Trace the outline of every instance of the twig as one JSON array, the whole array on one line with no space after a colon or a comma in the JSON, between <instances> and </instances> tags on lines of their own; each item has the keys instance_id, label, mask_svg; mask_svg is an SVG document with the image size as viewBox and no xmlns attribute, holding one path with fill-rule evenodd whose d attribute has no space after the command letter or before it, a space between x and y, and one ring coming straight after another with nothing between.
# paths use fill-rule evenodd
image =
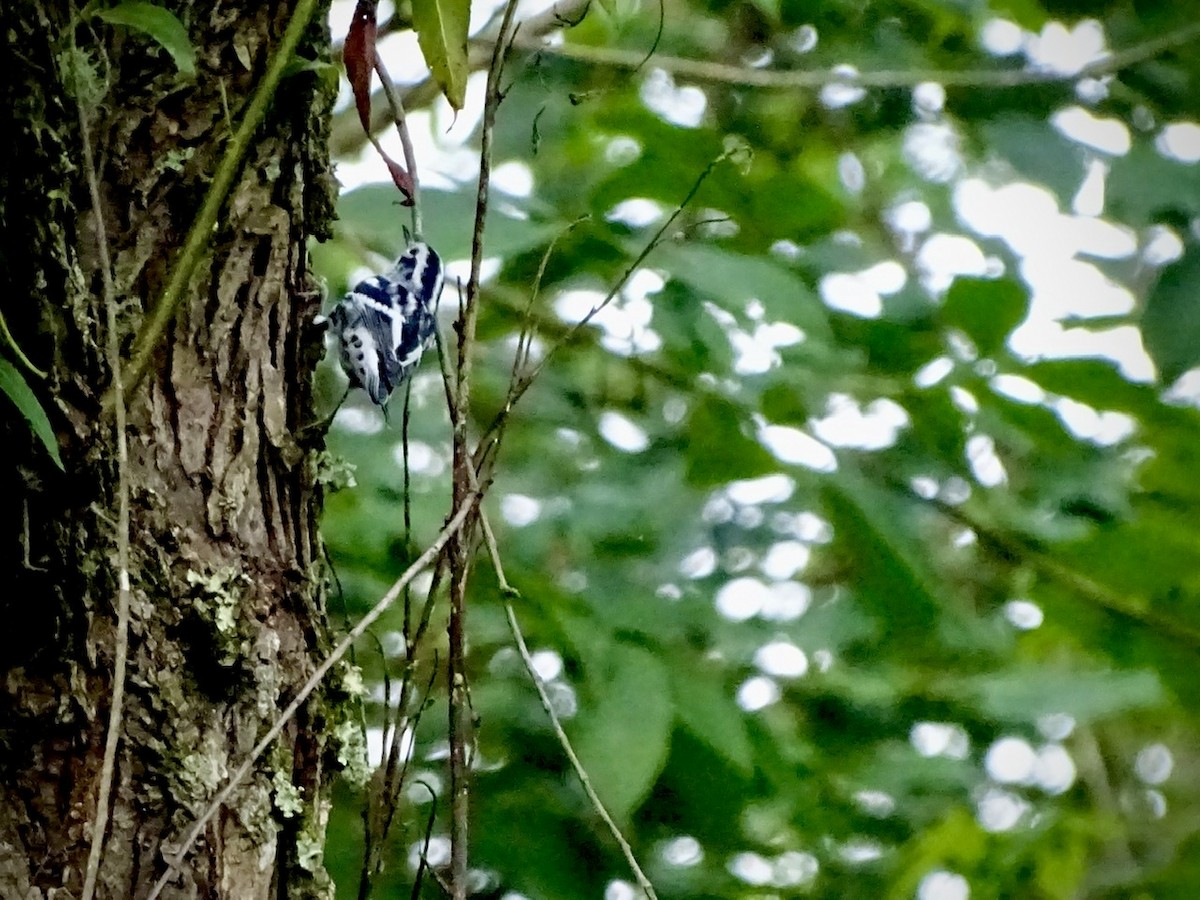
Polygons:
<instances>
[{"instance_id":1,"label":"twig","mask_svg":"<svg viewBox=\"0 0 1200 900\"><path fill-rule=\"evenodd\" d=\"M486 514L481 509L481 524L484 538L504 600L505 611L509 626L523 663L533 683L560 745L571 764L590 802L618 844L640 888L649 900L658 900L652 884L640 866L630 845L596 793L588 775L563 728L534 663L512 604L512 598L520 595L507 581L494 535Z\"/></svg>"},{"instance_id":2,"label":"twig","mask_svg":"<svg viewBox=\"0 0 1200 900\"><path fill-rule=\"evenodd\" d=\"M652 884L640 866L632 849L592 786L587 772L575 752L559 720L552 703L537 672L520 628L511 600L507 596L504 601L506 616L520 655L560 744L593 807L607 827L620 848L639 886L649 900L658 900Z\"/></svg>"},{"instance_id":3,"label":"twig","mask_svg":"<svg viewBox=\"0 0 1200 900\"><path fill-rule=\"evenodd\" d=\"M412 532L411 507L410 434L412 383L410 378L406 383L402 416L403 480L403 511L404 545L407 550L410 545ZM406 588L404 593L403 616L403 635L405 642L406 660L411 661L413 657L411 642L411 589Z\"/></svg>"},{"instance_id":4,"label":"twig","mask_svg":"<svg viewBox=\"0 0 1200 900\"><path fill-rule=\"evenodd\" d=\"M472 241L471 266L465 293L465 305L458 324L458 364L456 374L457 394L456 403L461 410L467 401L471 360L469 351L473 344L478 310L477 300L483 251L483 240L489 196L493 134L497 109L503 98L499 88L501 71L515 32L510 36L509 31L517 0L509 0L501 26L500 35L493 49L492 63L489 70L481 136L480 167ZM459 425L464 424L464 419L460 418Z\"/></svg>"},{"instance_id":5,"label":"twig","mask_svg":"<svg viewBox=\"0 0 1200 900\"><path fill-rule=\"evenodd\" d=\"M1127 623L1145 628L1173 641L1192 654L1200 650L1200 631L1184 623L1147 608L1140 608L1136 600L1114 591L1043 550L1032 540L1020 534L1008 534L986 523L960 506L955 506L935 498L929 499L916 494L906 485L888 481L915 502L932 507L948 519L970 529L978 536L981 545L1006 558L1023 560L1043 576Z\"/></svg>"},{"instance_id":6,"label":"twig","mask_svg":"<svg viewBox=\"0 0 1200 900\"><path fill-rule=\"evenodd\" d=\"M369 783L366 787L366 797L362 814L364 825L364 845L362 865L360 871L359 900L366 900L369 896L371 888L372 870L371 862L378 854L378 848L374 840L376 832L375 800L377 796L373 785ZM387 727L390 723L388 719L391 708L391 680L387 667L387 655L381 642L375 632L368 632L375 645L380 658L383 682L384 729L382 739L382 753L381 768L386 767L388 748L388 736ZM360 713L361 729L364 743L366 747L367 735L365 704L359 702L357 706ZM353 664L355 652L352 646L349 654ZM398 709L405 692L402 684ZM405 677L404 684L408 683Z\"/></svg>"},{"instance_id":7,"label":"twig","mask_svg":"<svg viewBox=\"0 0 1200 900\"><path fill-rule=\"evenodd\" d=\"M464 629L465 595L469 562L469 541L459 537L459 547L451 559L450 620L448 631L448 692L449 696L448 737L450 749L451 853L451 880L453 900L466 900L469 851L469 772L466 753L470 724L468 711Z\"/></svg>"},{"instance_id":8,"label":"twig","mask_svg":"<svg viewBox=\"0 0 1200 900\"><path fill-rule=\"evenodd\" d=\"M506 405L497 415L485 433L485 438L502 428L511 408L526 392L555 354L564 346L597 315L612 302L636 270L662 241L668 230L688 206L717 165L729 158L731 152L726 152L710 162L699 176L687 194L613 286L605 297L599 302L578 322L566 331L562 337L550 346L534 368L521 377L515 386L511 385Z\"/></svg>"},{"instance_id":9,"label":"twig","mask_svg":"<svg viewBox=\"0 0 1200 900\"><path fill-rule=\"evenodd\" d=\"M552 239L542 256L528 300L523 311L522 324L514 357L508 392L506 396L504 411L507 416L518 396L517 389L521 379L521 374L528 362L532 339L535 328L532 319L533 310L540 294L545 272L552 254L559 241L567 234L591 216L585 215L578 218Z\"/></svg>"},{"instance_id":10,"label":"twig","mask_svg":"<svg viewBox=\"0 0 1200 900\"><path fill-rule=\"evenodd\" d=\"M394 727L392 745L389 757L390 771L385 774L385 785L390 785L388 790L392 799L386 809L381 839L386 840L395 814L399 792L404 785L413 756L412 752L405 754L398 773L395 770L395 760L399 758L403 736L406 731L415 735L425 711L429 708L430 700L438 674L438 656L436 648L433 652L433 661L428 680L415 712L411 717L406 717L407 723L403 731Z\"/></svg>"},{"instance_id":11,"label":"twig","mask_svg":"<svg viewBox=\"0 0 1200 900\"><path fill-rule=\"evenodd\" d=\"M403 104L382 60L376 51L374 67L381 80L382 88L388 103L401 143L407 169L411 182L412 218L414 239L421 240L423 233L423 225L419 181L415 151L411 139Z\"/></svg>"},{"instance_id":12,"label":"twig","mask_svg":"<svg viewBox=\"0 0 1200 900\"><path fill-rule=\"evenodd\" d=\"M365 801L362 812L364 827L364 844L362 864L360 868L359 900L368 900L371 888L371 862L377 854L377 849L373 839L376 832L375 823L375 798L374 785L367 783ZM374 643L381 662L383 685L383 704L385 723L383 742L384 761L386 761L387 745L386 727L388 714L391 708L391 681L387 668L387 655L378 636L373 631L368 633ZM365 704L360 701L357 705L364 748L367 744L367 730ZM353 646L349 654L354 665L355 652Z\"/></svg>"},{"instance_id":13,"label":"twig","mask_svg":"<svg viewBox=\"0 0 1200 900\"><path fill-rule=\"evenodd\" d=\"M90 845L81 897L90 900L94 897L108 820L116 753L122 729L123 707L127 669L131 596L130 575L130 495L126 413L117 316L117 297L97 172L86 113L77 101L84 172L90 195L103 288L106 319L106 352L113 379L118 481L118 519L116 527L118 592L112 692Z\"/></svg>"},{"instance_id":14,"label":"twig","mask_svg":"<svg viewBox=\"0 0 1200 900\"><path fill-rule=\"evenodd\" d=\"M1090 725L1078 728L1074 733L1071 754L1076 763L1081 781L1087 785L1088 794L1100 814L1109 817L1109 821L1121 821L1123 807L1127 808L1120 798L1120 791L1114 789L1108 763L1105 758L1119 758L1119 754L1106 755L1100 745L1095 727ZM1104 856L1115 855L1121 868L1132 873L1139 873L1143 866L1131 844L1129 829L1121 829L1105 842L1109 849Z\"/></svg>"},{"instance_id":15,"label":"twig","mask_svg":"<svg viewBox=\"0 0 1200 900\"><path fill-rule=\"evenodd\" d=\"M438 673L437 651L422 702L417 707L415 714L410 717L404 714L413 668L411 662L407 665L398 699L396 717L389 733L385 732L383 743L384 755L368 793L365 813L364 856L360 877L359 900L366 900L370 895L373 880L381 873L383 864L383 851L396 813L400 793L406 781L412 754L405 755L400 763L404 733L416 731L424 713ZM385 712L391 707L385 703Z\"/></svg>"},{"instance_id":16,"label":"twig","mask_svg":"<svg viewBox=\"0 0 1200 900\"><path fill-rule=\"evenodd\" d=\"M16 342L1 311L0 312L0 333L8 346L16 357L30 372L42 379L48 378L48 373L37 367L32 362L24 353Z\"/></svg>"},{"instance_id":17,"label":"twig","mask_svg":"<svg viewBox=\"0 0 1200 900\"><path fill-rule=\"evenodd\" d=\"M453 508L457 509L472 492L471 483L475 477L472 454L468 445L466 414L469 401L471 361L478 311L478 291L483 248L483 238L488 202L493 133L497 108L503 98L499 87L503 66L511 46L512 22L518 0L508 0L487 78L470 271L464 303L457 321L458 351L455 379L453 446ZM465 900L467 893L469 817L469 767L466 752L471 724L465 658L466 591L471 553L470 528L449 546L450 584L450 606L448 630L448 722L451 822L450 884L452 900Z\"/></svg>"},{"instance_id":18,"label":"twig","mask_svg":"<svg viewBox=\"0 0 1200 900\"><path fill-rule=\"evenodd\" d=\"M190 227L182 249L177 256L168 282L150 315L138 333L127 372L126 392L136 391L149 366L151 358L173 319L177 308L210 239L219 214L265 115L286 67L290 62L317 5L317 0L298 0L283 37L271 58L268 67L219 163L200 209ZM111 384L102 401L102 408L106 414L112 411L115 404L116 385Z\"/></svg>"},{"instance_id":19,"label":"twig","mask_svg":"<svg viewBox=\"0 0 1200 900\"><path fill-rule=\"evenodd\" d=\"M1023 561L1041 576L1100 608L1129 625L1144 628L1173 641L1188 652L1195 653L1200 650L1200 630L1148 608L1148 604L1114 591L1046 551L1037 540L1017 531L1007 532L990 524L964 506L951 504L939 498L927 498L916 493L909 484L874 466L863 469L878 481L916 505L932 509L948 520L971 530L979 540L979 545L1000 559Z\"/></svg>"},{"instance_id":20,"label":"twig","mask_svg":"<svg viewBox=\"0 0 1200 900\"><path fill-rule=\"evenodd\" d=\"M451 538L457 534L480 499L477 494L467 497L434 540L397 580L385 594L318 666L268 730L185 834L172 854L166 856L167 868L148 896L148 900L155 900L181 865L188 852L211 818L229 798L238 785L303 704L315 690L328 672L347 652L356 640L382 616L412 579L432 561Z\"/></svg>"},{"instance_id":21,"label":"twig","mask_svg":"<svg viewBox=\"0 0 1200 900\"><path fill-rule=\"evenodd\" d=\"M549 717L558 740L577 775L593 807L612 833L639 885L650 900L657 900L653 886L641 868L628 842L592 787L589 776L579 760L555 712L534 665L511 603L512 598L520 596L518 591L508 582L489 517L481 505L479 517L484 539L504 601L507 618L521 657ZM553 241L544 255L529 305L531 306L540 286L542 275L554 245ZM468 465L467 470L473 492L481 497L482 493L474 465ZM517 383L518 371L515 362L510 388ZM443 377L448 377L444 357L441 353ZM501 438L497 434L491 445L497 446ZM511 411L511 404L507 404L506 409Z\"/></svg>"},{"instance_id":22,"label":"twig","mask_svg":"<svg viewBox=\"0 0 1200 900\"><path fill-rule=\"evenodd\" d=\"M864 87L885 88L909 87L925 82L936 82L945 86L998 88L1071 81L1110 74L1151 58L1165 51L1187 43L1200 36L1200 23L1193 23L1098 60L1071 74L1035 69L931 70L927 69L881 70L844 74L835 70L782 70L754 69L730 64L660 55L654 57L654 66L672 74L700 81L747 87L777 89L816 89L832 84L846 84ZM550 45L535 35L526 35L515 42L519 49L600 65L636 70L646 61L644 52L616 47L569 44Z\"/></svg>"},{"instance_id":23,"label":"twig","mask_svg":"<svg viewBox=\"0 0 1200 900\"><path fill-rule=\"evenodd\" d=\"M480 506L479 519L484 538L505 602L506 615L525 666L531 677L558 739L596 812L612 833L639 885L650 900L657 900L654 888L637 861L630 845L596 793L563 728L537 674L511 603L511 598L520 595L507 580L490 520L485 510ZM440 333L436 332L438 356L445 389L446 399L452 422L459 421L449 367ZM510 413L517 397L513 392L520 381L520 371L527 353L527 328L523 328L510 381L509 397L503 413ZM526 310L527 315L536 301L548 262L560 235L550 243L543 256ZM476 466L482 466L482 453L478 452L465 468L471 490L478 496L483 495ZM486 447L495 448L502 436L498 432ZM494 454L489 458L494 462Z\"/></svg>"},{"instance_id":24,"label":"twig","mask_svg":"<svg viewBox=\"0 0 1200 900\"><path fill-rule=\"evenodd\" d=\"M1200 24L1191 24L1098 60L1073 75L1030 69L941 70L929 69L864 71L852 77L830 70L758 70L727 64L659 55L654 56L655 65L670 73L699 81L772 89L818 89L829 84L849 84L878 88L910 87L928 81L959 87L1005 87L1065 82L1111 74L1154 57L1163 52L1188 43L1200 35ZM539 39L563 25L562 17L553 10L522 23L522 36L514 43L518 49L627 69L636 69L646 55L640 51L570 44L551 46ZM335 116L330 150L336 155L346 155L361 146L362 132L352 108ZM437 96L438 88L432 79L427 79L406 89L403 99L409 108L422 106ZM480 37L469 44L469 65L472 71L485 67L496 38ZM377 130L385 125L383 101L372 101L372 130ZM575 0L556 9L574 11L587 7L587 0Z\"/></svg>"},{"instance_id":25,"label":"twig","mask_svg":"<svg viewBox=\"0 0 1200 900\"><path fill-rule=\"evenodd\" d=\"M485 471L485 464L494 467L508 419L519 396L517 392L522 372L527 368L534 328L532 321L532 313L540 292L546 268L555 247L561 238L589 216L580 217L552 239L542 256L529 297L525 304L522 316L522 325L514 355L507 394L503 408L477 447L472 459L475 476ZM449 385L449 376L443 361L443 377ZM453 401L447 398L451 405L453 417Z\"/></svg>"},{"instance_id":26,"label":"twig","mask_svg":"<svg viewBox=\"0 0 1200 900\"><path fill-rule=\"evenodd\" d=\"M480 506L479 517L484 539L504 600L507 618L521 657L550 719L557 738L580 781L593 807L609 829L619 846L639 885L650 900L657 900L654 888L637 861L631 847L593 788L586 770L580 761L555 712L534 665L510 600L520 595L518 591L508 582L489 517L484 509ZM477 496L483 495L474 466L467 466L468 475L471 480L471 488ZM438 354L442 358L443 376L448 377L444 355Z\"/></svg>"},{"instance_id":27,"label":"twig","mask_svg":"<svg viewBox=\"0 0 1200 900\"><path fill-rule=\"evenodd\" d=\"M409 900L418 900L425 870L428 865L427 854L432 835L432 831L436 820L437 802L437 795L426 782L417 782L431 794L431 806L426 825L426 830L419 858L418 868L414 876L414 881Z\"/></svg>"},{"instance_id":28,"label":"twig","mask_svg":"<svg viewBox=\"0 0 1200 900\"><path fill-rule=\"evenodd\" d=\"M639 71L656 53L665 31L665 0L658 0L657 8L658 10L658 21L655 36L650 47L644 55L642 59L633 70L635 72Z\"/></svg>"}]
</instances>

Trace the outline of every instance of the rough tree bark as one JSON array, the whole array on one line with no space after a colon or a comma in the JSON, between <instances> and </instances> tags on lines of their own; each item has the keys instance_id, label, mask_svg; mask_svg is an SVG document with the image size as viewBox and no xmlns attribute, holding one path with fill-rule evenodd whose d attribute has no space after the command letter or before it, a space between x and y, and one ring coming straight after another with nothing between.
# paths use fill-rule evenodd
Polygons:
<instances>
[{"instance_id":1,"label":"rough tree bark","mask_svg":"<svg viewBox=\"0 0 1200 900\"><path fill-rule=\"evenodd\" d=\"M85 104L103 198L101 213L113 256L122 347L127 347L163 285L232 130L286 27L293 3L166 3L186 25L197 54L197 79L181 78L168 54L145 35L91 21L74 27L69 6L2 1L0 13L10 66L0 86L7 160L0 164L0 306L19 347L50 375L35 387L59 435L67 472L58 473L11 404L1 397L3 438L17 458L0 464L4 482L0 657L0 898L79 897L90 840L109 703L116 623L114 427L99 401L111 377L104 359L105 312L94 222L80 149L76 99ZM327 646L316 516L320 502L320 452L297 438L312 417L311 371L322 350L320 333L310 325L320 300L306 267L305 240L329 230L334 192L325 143L331 87L318 72L304 71L284 79L150 373L129 399L133 597L128 688L98 897L143 897L164 869L163 851L176 841L275 716ZM332 896L321 862L330 771L347 751L336 735L352 733L337 683L309 704L197 843L165 897L239 898ZM328 54L324 8L319 8L301 50L310 59ZM73 97L63 70L74 65L96 79L94 96ZM70 27L85 58L71 53Z\"/></svg>"}]
</instances>

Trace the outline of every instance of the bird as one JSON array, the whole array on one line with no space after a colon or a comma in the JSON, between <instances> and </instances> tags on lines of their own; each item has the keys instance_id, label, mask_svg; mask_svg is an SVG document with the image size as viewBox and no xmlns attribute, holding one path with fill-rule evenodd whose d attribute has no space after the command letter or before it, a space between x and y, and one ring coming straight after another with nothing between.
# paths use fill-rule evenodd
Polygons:
<instances>
[{"instance_id":1,"label":"bird","mask_svg":"<svg viewBox=\"0 0 1200 900\"><path fill-rule=\"evenodd\" d=\"M363 279L334 306L327 319L339 347L339 361L352 386L362 388L376 405L384 407L393 392L411 377L436 334L436 309L444 281L443 263L437 253L424 241L413 241L387 272Z\"/></svg>"}]
</instances>

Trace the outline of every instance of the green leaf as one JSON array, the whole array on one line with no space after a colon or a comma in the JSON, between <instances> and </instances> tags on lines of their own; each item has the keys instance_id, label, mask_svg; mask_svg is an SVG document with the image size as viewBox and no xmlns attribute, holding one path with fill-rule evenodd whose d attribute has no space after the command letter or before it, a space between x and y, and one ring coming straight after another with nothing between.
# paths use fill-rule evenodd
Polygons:
<instances>
[{"instance_id":1,"label":"green leaf","mask_svg":"<svg viewBox=\"0 0 1200 900\"><path fill-rule=\"evenodd\" d=\"M774 23L779 21L781 12L782 0L752 0L753 6L770 21Z\"/></svg>"},{"instance_id":2,"label":"green leaf","mask_svg":"<svg viewBox=\"0 0 1200 900\"><path fill-rule=\"evenodd\" d=\"M800 387L783 380L779 380L765 388L760 399L760 409L767 420L776 424L804 425L809 420L809 411L805 403Z\"/></svg>"},{"instance_id":3,"label":"green leaf","mask_svg":"<svg viewBox=\"0 0 1200 900\"><path fill-rule=\"evenodd\" d=\"M879 895L888 900L918 896L921 879L937 866L945 865L970 871L979 865L980 861L987 858L987 835L969 811L960 807L951 807L940 821L931 822L910 840L898 862L898 869L889 890Z\"/></svg>"},{"instance_id":4,"label":"green leaf","mask_svg":"<svg viewBox=\"0 0 1200 900\"><path fill-rule=\"evenodd\" d=\"M671 669L674 694L679 722L697 738L725 760L742 775L749 776L754 770L753 750L748 734L745 718L725 685L720 671L706 667L693 658L681 656L675 659Z\"/></svg>"},{"instance_id":5,"label":"green leaf","mask_svg":"<svg viewBox=\"0 0 1200 900\"><path fill-rule=\"evenodd\" d=\"M1072 142L1043 118L1022 114L1004 114L982 124L980 130L985 144L994 152L1007 159L1020 174L1051 189L1065 205L1069 204L1084 174L1085 150L1079 145Z\"/></svg>"},{"instance_id":6,"label":"green leaf","mask_svg":"<svg viewBox=\"0 0 1200 900\"><path fill-rule=\"evenodd\" d=\"M778 471L781 466L776 459L755 440L742 433L740 409L732 403L717 397L707 396L697 399L687 424L686 477L689 483L701 487L710 487L737 479L750 478Z\"/></svg>"},{"instance_id":7,"label":"green leaf","mask_svg":"<svg viewBox=\"0 0 1200 900\"><path fill-rule=\"evenodd\" d=\"M698 292L717 301L721 306L736 314L742 313L748 300L757 300L763 304L769 317L792 323L812 335L825 336L831 333L824 306L797 274L769 258L751 257L704 244L665 245L657 250L651 261L668 269L673 277L689 285Z\"/></svg>"},{"instance_id":8,"label":"green leaf","mask_svg":"<svg viewBox=\"0 0 1200 900\"><path fill-rule=\"evenodd\" d=\"M417 31L420 47L434 78L448 101L455 110L461 110L464 104L467 79L469 71L467 44L470 4L469 0L413 0L412 9L413 28Z\"/></svg>"},{"instance_id":9,"label":"green leaf","mask_svg":"<svg viewBox=\"0 0 1200 900\"><path fill-rule=\"evenodd\" d=\"M673 279L655 296L654 326L663 339L662 356L677 370L689 378L694 378L705 372L722 373L731 370L733 354L728 334L719 322L705 310L700 299L691 287Z\"/></svg>"},{"instance_id":10,"label":"green leaf","mask_svg":"<svg viewBox=\"0 0 1200 900\"><path fill-rule=\"evenodd\" d=\"M1191 511L1152 501L1139 505L1136 518L1121 528L1107 527L1095 529L1083 540L1061 546L1057 556L1062 565L1081 573L1136 610L1146 602L1140 598L1152 598L1154 612L1200 627L1200 616L1193 599L1200 594L1200 536L1192 526L1195 518Z\"/></svg>"},{"instance_id":11,"label":"green leaf","mask_svg":"<svg viewBox=\"0 0 1200 900\"><path fill-rule=\"evenodd\" d=\"M1158 401L1154 390L1144 385L1131 382L1121 375L1114 363L1101 359L1039 360L1020 371L1049 392L1078 400L1100 410L1116 410L1140 415L1155 406Z\"/></svg>"},{"instance_id":12,"label":"green leaf","mask_svg":"<svg viewBox=\"0 0 1200 900\"><path fill-rule=\"evenodd\" d=\"M960 696L972 703L984 714L1006 722L1030 723L1047 714L1066 713L1082 723L1097 721L1121 712L1152 707L1163 702L1164 696L1158 676L1150 670L1093 672L1035 669L1016 672L1012 671L958 680L956 684L947 686L947 693Z\"/></svg>"},{"instance_id":13,"label":"green leaf","mask_svg":"<svg viewBox=\"0 0 1200 900\"><path fill-rule=\"evenodd\" d=\"M953 283L946 296L942 309L942 316L947 325L959 328L971 338L983 356L993 356L1003 349L1005 340L1012 330L1023 321L1027 314L1029 299L1027 291L1013 281L959 277Z\"/></svg>"},{"instance_id":14,"label":"green leaf","mask_svg":"<svg viewBox=\"0 0 1200 900\"><path fill-rule=\"evenodd\" d=\"M143 32L169 53L181 73L188 77L195 77L196 71L194 50L190 42L186 28L176 15L163 7L151 3L129 0L107 9L96 10L95 16L112 25L124 26Z\"/></svg>"},{"instance_id":15,"label":"green leaf","mask_svg":"<svg viewBox=\"0 0 1200 900\"><path fill-rule=\"evenodd\" d=\"M1164 270L1158 283L1147 299L1142 316L1141 328L1146 348L1158 368L1160 383L1169 384L1200 361L1200 245L1192 243L1181 259Z\"/></svg>"},{"instance_id":16,"label":"green leaf","mask_svg":"<svg viewBox=\"0 0 1200 900\"><path fill-rule=\"evenodd\" d=\"M32 431L37 436L60 470L64 469L54 431L42 406L20 372L6 360L0 359L0 391L10 398L29 423Z\"/></svg>"},{"instance_id":17,"label":"green leaf","mask_svg":"<svg viewBox=\"0 0 1200 900\"><path fill-rule=\"evenodd\" d=\"M1105 187L1105 215L1138 227L1167 218L1172 212L1190 218L1200 214L1200 179L1195 176L1194 167L1166 157L1155 148L1151 140L1139 136L1127 154L1113 159Z\"/></svg>"},{"instance_id":18,"label":"green leaf","mask_svg":"<svg viewBox=\"0 0 1200 900\"><path fill-rule=\"evenodd\" d=\"M925 316L907 321L896 321L885 318L866 319L845 315L838 322L838 337L865 355L869 371L891 377L900 376L907 378L912 376L931 359L942 352L944 339L931 316Z\"/></svg>"},{"instance_id":19,"label":"green leaf","mask_svg":"<svg viewBox=\"0 0 1200 900\"><path fill-rule=\"evenodd\" d=\"M600 5L606 14L611 17L618 27L628 23L639 12L641 5L640 0L599 0Z\"/></svg>"},{"instance_id":20,"label":"green leaf","mask_svg":"<svg viewBox=\"0 0 1200 900\"><path fill-rule=\"evenodd\" d=\"M299 56L293 56L285 67L282 77L289 78L307 72L314 73L320 81L336 90L337 81L340 76L340 70L335 64L326 61L309 59Z\"/></svg>"},{"instance_id":21,"label":"green leaf","mask_svg":"<svg viewBox=\"0 0 1200 900\"><path fill-rule=\"evenodd\" d=\"M856 585L866 605L888 623L894 634L914 638L928 634L936 623L938 611L937 591L930 582L930 574L925 570L918 547L912 545L910 527L904 521L910 517L890 493L880 490L862 478L844 469L825 484L823 494L839 547L854 567Z\"/></svg>"},{"instance_id":22,"label":"green leaf","mask_svg":"<svg viewBox=\"0 0 1200 900\"><path fill-rule=\"evenodd\" d=\"M967 437L966 414L956 405L947 384L929 388L907 387L895 400L910 413L911 425L899 437L897 445L903 452L917 454L922 458L937 461L949 471L962 472L965 459L965 442Z\"/></svg>"},{"instance_id":23,"label":"green leaf","mask_svg":"<svg viewBox=\"0 0 1200 900\"><path fill-rule=\"evenodd\" d=\"M574 725L578 732L572 737L575 749L596 791L615 820L626 821L649 792L666 761L673 718L670 681L663 663L647 649L626 643L615 643L607 656L607 673L587 672L586 688L597 697L596 702L584 708Z\"/></svg>"},{"instance_id":24,"label":"green leaf","mask_svg":"<svg viewBox=\"0 0 1200 900\"><path fill-rule=\"evenodd\" d=\"M988 625L957 605L953 593L929 563L929 549L920 541L919 522L912 504L892 491L882 489L844 464L836 475L825 482L823 496L835 533L836 544L853 567L853 583L864 604L886 625L895 638L911 641L910 655L919 657L921 645L937 639L952 647L974 651L990 647L996 638Z\"/></svg>"}]
</instances>

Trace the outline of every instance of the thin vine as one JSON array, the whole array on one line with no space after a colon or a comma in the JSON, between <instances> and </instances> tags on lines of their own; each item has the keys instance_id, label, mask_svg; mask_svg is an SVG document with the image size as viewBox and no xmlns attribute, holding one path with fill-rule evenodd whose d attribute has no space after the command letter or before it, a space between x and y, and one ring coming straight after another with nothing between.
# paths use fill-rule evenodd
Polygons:
<instances>
[{"instance_id":1,"label":"thin vine","mask_svg":"<svg viewBox=\"0 0 1200 900\"><path fill-rule=\"evenodd\" d=\"M272 54L265 73L247 106L237 130L232 136L218 165L201 207L190 227L182 248L175 260L167 284L136 337L123 386L110 385L102 401L102 407L107 415L114 411L119 393L126 397L139 386L149 368L151 359L173 319L192 276L206 251L219 215L285 72L317 7L317 0L298 0L283 36Z\"/></svg>"},{"instance_id":2,"label":"thin vine","mask_svg":"<svg viewBox=\"0 0 1200 900\"><path fill-rule=\"evenodd\" d=\"M114 434L117 452L117 497L118 511L116 527L117 622L115 638L112 684L105 741L81 899L90 900L94 897L109 816L116 753L121 737L128 655L131 596L130 561L130 481L124 379L118 328L118 303L98 176L88 120L82 103L76 102L84 173L90 195L105 308L106 356L112 374L114 393Z\"/></svg>"}]
</instances>

